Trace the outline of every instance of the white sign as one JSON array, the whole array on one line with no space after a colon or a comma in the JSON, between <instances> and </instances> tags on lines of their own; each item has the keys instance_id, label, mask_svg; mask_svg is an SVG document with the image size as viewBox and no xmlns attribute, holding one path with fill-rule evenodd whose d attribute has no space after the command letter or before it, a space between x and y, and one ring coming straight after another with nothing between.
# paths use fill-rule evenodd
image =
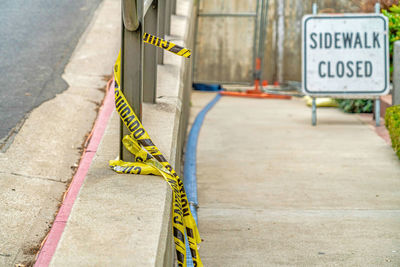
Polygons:
<instances>
[{"instance_id":1,"label":"white sign","mask_svg":"<svg viewBox=\"0 0 400 267\"><path fill-rule=\"evenodd\" d=\"M357 96L364 95L375 96L387 94L389 90L389 67L388 22L385 16L377 14L347 14L343 15L308 15L303 18L302 39L302 89L305 94L314 96L323 95L346 95Z\"/></svg>"}]
</instances>

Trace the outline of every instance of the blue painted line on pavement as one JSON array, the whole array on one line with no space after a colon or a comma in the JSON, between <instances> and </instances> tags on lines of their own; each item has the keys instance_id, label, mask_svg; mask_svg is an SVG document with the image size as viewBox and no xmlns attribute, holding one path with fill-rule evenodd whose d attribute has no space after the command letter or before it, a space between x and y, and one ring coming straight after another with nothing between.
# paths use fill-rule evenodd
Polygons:
<instances>
[{"instance_id":1,"label":"blue painted line on pavement","mask_svg":"<svg viewBox=\"0 0 400 267\"><path fill-rule=\"evenodd\" d=\"M197 146L199 134L202 125L204 120L207 113L218 101L221 97L221 95L217 94L214 99L207 104L199 113L196 117L189 134L186 149L184 165L184 185L189 203L191 212L198 226L197 208L198 204L197 189L196 166L197 150ZM188 242L187 237L185 237L187 260L187 266L192 267L193 263Z\"/></svg>"}]
</instances>

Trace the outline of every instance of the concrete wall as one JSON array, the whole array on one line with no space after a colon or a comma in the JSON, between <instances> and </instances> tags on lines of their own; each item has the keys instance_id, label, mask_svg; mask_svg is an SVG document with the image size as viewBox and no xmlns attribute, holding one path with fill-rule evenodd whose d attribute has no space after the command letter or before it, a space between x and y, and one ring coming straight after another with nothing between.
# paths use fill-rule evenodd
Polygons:
<instances>
[{"instance_id":1,"label":"concrete wall","mask_svg":"<svg viewBox=\"0 0 400 267\"><path fill-rule=\"evenodd\" d=\"M190 105L192 86L193 80L192 82L193 74L192 76L193 64L193 56L189 59L183 58L182 67L180 74L181 83L180 84L179 97L182 101L181 113L176 125L178 132L176 140L177 144L175 159L175 170L183 177L182 162L182 157L186 138L186 134L188 126L189 119ZM195 20L197 11L196 7L197 6L193 4L193 0L189 0L190 4L189 10L187 30L184 37L185 43L185 47L191 48L194 46L195 30Z\"/></svg>"},{"instance_id":2,"label":"concrete wall","mask_svg":"<svg viewBox=\"0 0 400 267\"><path fill-rule=\"evenodd\" d=\"M226 17L199 17L198 24L198 30L196 46L195 77L196 82L208 81L229 82L252 82L253 54L254 19L250 18ZM301 20L303 15L312 13L312 0L269 0L267 30L264 53L264 60L262 78L271 82L292 80L301 81ZM216 12L223 13L256 12L256 0L249 1L237 0L200 0L199 11L203 13ZM372 12L375 0L318 0L319 10L324 13L363 12Z\"/></svg>"},{"instance_id":3,"label":"concrete wall","mask_svg":"<svg viewBox=\"0 0 400 267\"><path fill-rule=\"evenodd\" d=\"M234 82L249 81L252 75L253 57L254 18L244 17L199 17L198 24L198 30L196 42L195 61L195 81L225 81ZM256 8L256 1L248 1L210 0L200 0L199 9L201 13L225 13L254 12Z\"/></svg>"}]
</instances>

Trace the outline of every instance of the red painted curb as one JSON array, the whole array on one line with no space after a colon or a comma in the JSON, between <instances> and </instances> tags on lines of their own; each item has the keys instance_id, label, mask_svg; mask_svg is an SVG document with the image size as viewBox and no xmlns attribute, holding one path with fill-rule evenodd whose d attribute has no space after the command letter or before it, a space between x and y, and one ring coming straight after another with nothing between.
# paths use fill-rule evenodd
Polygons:
<instances>
[{"instance_id":1,"label":"red painted curb","mask_svg":"<svg viewBox=\"0 0 400 267\"><path fill-rule=\"evenodd\" d=\"M114 109L114 83L112 79L108 84L105 98L91 133L90 143L83 154L76 173L65 195L64 199L52 226L52 227L41 248L37 256L37 259L34 266L39 267L48 266L50 263L66 225L74 203L81 188L103 135L112 112Z\"/></svg>"}]
</instances>

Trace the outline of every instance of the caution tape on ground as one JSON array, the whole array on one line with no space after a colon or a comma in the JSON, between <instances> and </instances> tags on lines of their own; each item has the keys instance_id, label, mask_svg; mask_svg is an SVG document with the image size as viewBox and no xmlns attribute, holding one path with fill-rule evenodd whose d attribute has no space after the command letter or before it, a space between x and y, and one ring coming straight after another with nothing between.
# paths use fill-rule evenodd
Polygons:
<instances>
[{"instance_id":1,"label":"caution tape on ground","mask_svg":"<svg viewBox=\"0 0 400 267\"><path fill-rule=\"evenodd\" d=\"M180 56L187 57L185 58L190 58L192 52L188 49L180 46L168 41L164 40L160 38L147 33L144 33L143 37L143 41L146 43L151 44L155 46L166 50Z\"/></svg>"},{"instance_id":2,"label":"caution tape on ground","mask_svg":"<svg viewBox=\"0 0 400 267\"><path fill-rule=\"evenodd\" d=\"M173 192L173 197L172 220L174 241L175 243L178 266L186 267L187 261L186 257L185 236L187 237L194 266L197 267L203 266L198 251L198 245L201 241L199 233L194 219L191 213L182 180L180 178L157 147L152 141L123 94L120 87L121 62L120 53L114 67L115 91L115 105L121 119L130 132L130 134L125 136L122 141L127 150L131 152L134 156L135 162L125 162L121 160L111 160L109 163L111 168L118 173L135 174L149 174L162 176L170 186Z\"/></svg>"}]
</instances>

